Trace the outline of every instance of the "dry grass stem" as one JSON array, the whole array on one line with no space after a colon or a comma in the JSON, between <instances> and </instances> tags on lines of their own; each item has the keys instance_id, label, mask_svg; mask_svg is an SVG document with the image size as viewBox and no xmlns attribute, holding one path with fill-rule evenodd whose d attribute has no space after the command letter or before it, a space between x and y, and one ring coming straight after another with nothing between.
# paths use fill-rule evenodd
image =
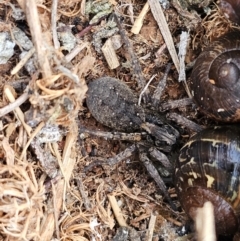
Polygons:
<instances>
[{"instance_id":1,"label":"dry grass stem","mask_svg":"<svg viewBox=\"0 0 240 241\"><path fill-rule=\"evenodd\" d=\"M108 197L108 199L110 203L112 209L115 217L118 223L121 227L126 227L128 226L125 220L120 208L119 207L117 202L115 196L109 194Z\"/></svg>"},{"instance_id":2,"label":"dry grass stem","mask_svg":"<svg viewBox=\"0 0 240 241\"><path fill-rule=\"evenodd\" d=\"M16 161L15 165L0 165L0 173L1 177L0 182L1 195L2 195L0 202L0 230L6 234L10 241L14 238L17 240L28 240L35 239L40 236L40 229L39 229L41 220L43 217L43 211L45 196L45 190L42 182L37 181L33 169L33 165L26 162L22 162Z\"/></svg>"},{"instance_id":3,"label":"dry grass stem","mask_svg":"<svg viewBox=\"0 0 240 241\"><path fill-rule=\"evenodd\" d=\"M45 41L43 37L39 16L37 8L36 1L34 0L26 0L26 15L29 27L31 32L32 40L34 44L36 51L39 66L44 77L50 76L52 73L50 65L48 58L48 55L46 51Z\"/></svg>"},{"instance_id":4,"label":"dry grass stem","mask_svg":"<svg viewBox=\"0 0 240 241\"><path fill-rule=\"evenodd\" d=\"M52 33L53 39L54 47L57 51L60 47L60 43L58 39L57 32L57 14L58 0L53 0L52 2L51 15Z\"/></svg>"},{"instance_id":5,"label":"dry grass stem","mask_svg":"<svg viewBox=\"0 0 240 241\"><path fill-rule=\"evenodd\" d=\"M197 240L200 241L214 241L218 240L216 238L214 215L214 208L211 202L206 202L202 208L198 208L196 216L195 222L197 233Z\"/></svg>"},{"instance_id":6,"label":"dry grass stem","mask_svg":"<svg viewBox=\"0 0 240 241\"><path fill-rule=\"evenodd\" d=\"M0 109L0 117L1 117L9 113L14 110L21 105L29 98L29 94L26 92L24 92L21 96L17 98L17 99L6 106Z\"/></svg>"},{"instance_id":7,"label":"dry grass stem","mask_svg":"<svg viewBox=\"0 0 240 241\"><path fill-rule=\"evenodd\" d=\"M161 143L142 132L123 135L109 129L96 121L88 109L85 100L89 82L100 77L109 76L124 81L136 95L142 97L148 108L154 107L159 109L159 102L155 105L153 99L166 103L161 115L167 123L169 117L174 118L172 108L177 109L179 122L175 125L181 129L181 141L175 144L178 149L192 132L182 127L183 119L194 130L210 123L205 117L200 118L191 104L183 105L180 99L187 96L182 84L177 81L179 70L179 60L175 49L182 29L191 29L192 39L181 54L181 70L185 71L184 61L189 66L205 46L225 31L233 28L233 24L223 16L213 4L208 6L212 11L205 19L190 10L184 11L181 5L174 7L174 1L163 11L158 0L133 1L99 0L101 1L83 0L79 1L61 0L44 1L40 0L3 0L0 5L0 155L0 240L13 241L44 241L57 240L66 241L113 240L118 232L126 229L130 240L140 240L140 236L147 234L146 240L190 240L195 234L179 238L176 230L186 222L186 214L172 211L164 200L157 186L139 162L135 144L129 142L141 141L140 146L147 149ZM169 183L171 198L179 206L174 185ZM10 50L9 58L2 57L4 44L14 47ZM183 79L187 80L191 70L187 69ZM29 50L28 41L32 41L34 47ZM122 156L127 157L120 163L115 163ZM155 116L150 120L147 113L146 120L155 122ZM153 93L158 85L159 89L157 96ZM93 18L99 20L94 24L90 24ZM29 51L22 60L22 52ZM108 159L110 166L102 165ZM169 1L159 1L166 6ZM116 22L110 19L114 14ZM173 60L175 68L169 65ZM7 39L2 42L2 36ZM102 90L103 95L108 91ZM238 204L240 197L234 204Z\"/></svg>"},{"instance_id":8,"label":"dry grass stem","mask_svg":"<svg viewBox=\"0 0 240 241\"><path fill-rule=\"evenodd\" d=\"M147 236L146 241L151 241L153 237L153 234L156 221L157 216L153 213L151 213L150 220L149 222Z\"/></svg>"},{"instance_id":9,"label":"dry grass stem","mask_svg":"<svg viewBox=\"0 0 240 241\"><path fill-rule=\"evenodd\" d=\"M172 37L172 36L167 23L161 6L158 0L148 0L152 13L155 19L156 20L162 35L164 39L168 49L171 56L176 69L179 73L179 62L177 54Z\"/></svg>"},{"instance_id":10,"label":"dry grass stem","mask_svg":"<svg viewBox=\"0 0 240 241\"><path fill-rule=\"evenodd\" d=\"M14 112L16 116L21 122L29 136L31 135L32 128L28 125L25 123L24 119L24 115L20 108L19 107L15 107ZM4 89L4 93L8 99L11 103L15 102L15 98L11 90L11 86L9 86L5 85Z\"/></svg>"},{"instance_id":11,"label":"dry grass stem","mask_svg":"<svg viewBox=\"0 0 240 241\"><path fill-rule=\"evenodd\" d=\"M24 68L23 67L27 62L33 55L35 53L35 49L34 47L30 49L27 53L13 69L12 68L11 75L14 75L18 73L20 69Z\"/></svg>"},{"instance_id":12,"label":"dry grass stem","mask_svg":"<svg viewBox=\"0 0 240 241\"><path fill-rule=\"evenodd\" d=\"M140 31L142 27L143 23L143 21L146 15L149 10L149 4L150 3L146 2L142 10L136 19L131 29L131 32L135 34L139 34Z\"/></svg>"}]
</instances>

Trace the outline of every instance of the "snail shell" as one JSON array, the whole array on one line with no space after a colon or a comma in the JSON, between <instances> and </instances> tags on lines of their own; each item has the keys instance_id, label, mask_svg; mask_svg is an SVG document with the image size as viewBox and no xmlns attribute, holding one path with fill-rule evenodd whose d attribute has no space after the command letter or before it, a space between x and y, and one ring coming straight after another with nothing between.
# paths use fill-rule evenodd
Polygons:
<instances>
[{"instance_id":1,"label":"snail shell","mask_svg":"<svg viewBox=\"0 0 240 241\"><path fill-rule=\"evenodd\" d=\"M180 203L188 215L193 219L194 219L197 207L202 207L204 203L208 201L213 202L216 227L216 233L223 235L229 235L233 234L239 229L240 219L240 184L239 180L240 176L240 128L235 126L223 126L203 130L203 131L193 136L183 147L180 152L180 155L176 165L174 180Z\"/></svg>"},{"instance_id":2,"label":"snail shell","mask_svg":"<svg viewBox=\"0 0 240 241\"><path fill-rule=\"evenodd\" d=\"M228 18L232 21L236 23L240 24L240 0L220 0L219 2L219 6L220 8L227 18Z\"/></svg>"},{"instance_id":3,"label":"snail shell","mask_svg":"<svg viewBox=\"0 0 240 241\"><path fill-rule=\"evenodd\" d=\"M235 31L228 33L221 37L204 50L197 59L192 72L190 87L192 91L193 98L196 103L205 114L215 119L226 122L235 122L240 121L240 31Z\"/></svg>"}]
</instances>

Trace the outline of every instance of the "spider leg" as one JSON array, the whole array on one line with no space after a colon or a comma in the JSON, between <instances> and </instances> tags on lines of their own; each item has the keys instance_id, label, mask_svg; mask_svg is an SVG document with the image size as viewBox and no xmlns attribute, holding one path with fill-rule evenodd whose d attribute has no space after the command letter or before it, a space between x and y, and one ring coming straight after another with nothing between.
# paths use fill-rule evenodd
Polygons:
<instances>
[{"instance_id":1,"label":"spider leg","mask_svg":"<svg viewBox=\"0 0 240 241\"><path fill-rule=\"evenodd\" d=\"M173 166L166 155L160 151L156 148L155 147L151 147L149 150L149 152L150 156L157 160L158 161L166 168L168 172L172 173L174 168L173 167Z\"/></svg>"},{"instance_id":2,"label":"spider leg","mask_svg":"<svg viewBox=\"0 0 240 241\"><path fill-rule=\"evenodd\" d=\"M134 144L129 147L115 156L107 159L102 158L98 158L86 167L84 169L85 172L87 172L91 170L96 166L102 165L106 165L113 166L118 163L124 160L133 155L134 151L135 152L137 148L138 147Z\"/></svg>"},{"instance_id":3,"label":"spider leg","mask_svg":"<svg viewBox=\"0 0 240 241\"><path fill-rule=\"evenodd\" d=\"M130 59L133 70L133 75L135 78L138 84L138 85L141 89L141 91L143 90L146 84L146 80L143 75L141 66L130 42L125 31L122 26L122 25L118 18L116 14L114 14L114 18L117 24L119 31L120 34L123 41L124 42L126 51L130 54ZM148 88L144 93L143 96L144 103L148 103L150 99L149 92Z\"/></svg>"},{"instance_id":4,"label":"spider leg","mask_svg":"<svg viewBox=\"0 0 240 241\"><path fill-rule=\"evenodd\" d=\"M172 209L175 210L176 210L176 207L171 198L168 192L165 184L159 174L157 170L150 160L147 156L148 155L144 152L143 148L139 147L139 157L142 162L146 168L148 172L157 184L162 193L169 203Z\"/></svg>"},{"instance_id":5,"label":"spider leg","mask_svg":"<svg viewBox=\"0 0 240 241\"><path fill-rule=\"evenodd\" d=\"M159 111L161 111L161 112L174 109L179 108L185 107L189 105L193 105L194 107L195 103L194 105L192 98L182 98L184 99L176 100L170 100L159 105L160 107L159 106Z\"/></svg>"},{"instance_id":6,"label":"spider leg","mask_svg":"<svg viewBox=\"0 0 240 241\"><path fill-rule=\"evenodd\" d=\"M193 132L198 132L204 129L203 127L188 119L176 113L170 113L166 115L167 119L171 120L189 129L190 130L195 131Z\"/></svg>"},{"instance_id":7,"label":"spider leg","mask_svg":"<svg viewBox=\"0 0 240 241\"><path fill-rule=\"evenodd\" d=\"M107 139L116 140L134 141L139 141L143 139L148 134L144 132L140 133L132 133L114 132L107 132L95 130L90 130L83 127L81 127L79 132L82 134L80 134L82 138L85 138L85 135L83 134L87 134L103 138Z\"/></svg>"},{"instance_id":8,"label":"spider leg","mask_svg":"<svg viewBox=\"0 0 240 241\"><path fill-rule=\"evenodd\" d=\"M179 136L179 134L177 130L173 128L169 128L171 127L167 125L162 126L164 127L157 126L157 125L146 122L145 122L141 124L141 128L142 128L147 131L147 132L155 137L160 141L164 142L171 146L176 143L176 140Z\"/></svg>"},{"instance_id":9,"label":"spider leg","mask_svg":"<svg viewBox=\"0 0 240 241\"><path fill-rule=\"evenodd\" d=\"M158 107L160 104L160 99L162 95L162 93L166 86L167 77L171 68L171 64L168 64L165 71L163 78L159 81L158 85L153 94L152 99L152 106L156 109L158 109Z\"/></svg>"}]
</instances>

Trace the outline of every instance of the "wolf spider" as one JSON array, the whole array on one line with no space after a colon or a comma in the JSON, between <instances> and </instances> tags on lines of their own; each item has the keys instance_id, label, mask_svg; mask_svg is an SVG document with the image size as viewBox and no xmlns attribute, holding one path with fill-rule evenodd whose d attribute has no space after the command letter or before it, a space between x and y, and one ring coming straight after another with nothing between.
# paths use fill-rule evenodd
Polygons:
<instances>
[{"instance_id":1,"label":"wolf spider","mask_svg":"<svg viewBox=\"0 0 240 241\"><path fill-rule=\"evenodd\" d=\"M87 133L107 138L133 141L134 144L115 157L107 159L103 164L107 164L112 165L132 155L137 149L139 153L139 157L159 187L161 191L173 209L175 207L168 193L165 185L156 168L151 162L150 158L154 158L161 162L168 172L172 172L173 168L166 155L160 151L170 152L172 147L175 143L179 135L178 131L173 127L157 117L157 115L138 105L138 101L137 98L126 84L119 80L109 77L102 77L90 82L86 101L88 107L93 117L100 123L113 129L113 130L131 133L129 134L116 132L114 133L106 133L99 131L90 131L83 128L81 130L82 133ZM144 130L144 133L132 133L140 130Z\"/></svg>"},{"instance_id":2,"label":"wolf spider","mask_svg":"<svg viewBox=\"0 0 240 241\"><path fill-rule=\"evenodd\" d=\"M116 15L114 16L126 49L130 54L134 77L136 78L138 85L142 90L141 95L145 106L150 104L151 108L145 108L139 105L138 99L124 82L110 77L101 77L89 83L86 103L93 117L100 123L111 128L115 131L121 131L119 132L107 133L99 131L91 131L84 128L79 129L81 133L86 133L110 139L127 140L134 142L134 144L114 157L100 163L103 164L113 165L130 156L138 150L140 159L143 163L152 177L156 182L162 193L169 203L172 209L176 209L167 191L166 186L163 180L160 176L156 168L151 162L151 158L160 161L164 168L170 173L172 173L173 167L167 157L162 151L166 153L170 152L180 134L175 128L168 124L164 118L157 115L161 93L165 86L168 73L170 69L171 65L167 65L164 77L151 98L148 91L144 91L146 84L144 77L142 75L141 68L128 39ZM87 169L99 164L94 161ZM141 130L145 131L141 133L134 133ZM122 132L128 132L128 134L124 133L119 133ZM150 112L150 109L155 110Z\"/></svg>"}]
</instances>

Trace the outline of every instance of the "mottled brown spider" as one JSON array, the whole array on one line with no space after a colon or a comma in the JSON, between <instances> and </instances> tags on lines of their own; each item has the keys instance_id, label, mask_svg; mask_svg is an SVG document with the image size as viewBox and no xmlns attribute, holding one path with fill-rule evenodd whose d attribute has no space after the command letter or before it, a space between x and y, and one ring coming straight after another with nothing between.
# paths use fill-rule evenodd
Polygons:
<instances>
[{"instance_id":1,"label":"mottled brown spider","mask_svg":"<svg viewBox=\"0 0 240 241\"><path fill-rule=\"evenodd\" d=\"M106 164L112 165L128 157L138 150L140 159L156 182L164 195L173 208L174 206L169 196L164 183L160 177L157 170L150 161L151 156L161 162L166 169L170 172L172 171L172 166L165 155L161 151L167 152L171 151L172 147L175 143L179 135L178 131L170 125L158 118L156 114L152 114L141 106L138 105L138 99L124 82L110 77L102 77L90 82L86 100L88 108L95 119L102 124L111 128L116 131L126 132L130 134L118 133L108 133L88 131L85 129L81 129L81 132L87 132L99 136L124 140L129 140L134 142L134 144L123 152L113 158L108 159L105 163ZM132 133L137 131L145 131L138 134L132 134Z\"/></svg>"},{"instance_id":2,"label":"mottled brown spider","mask_svg":"<svg viewBox=\"0 0 240 241\"><path fill-rule=\"evenodd\" d=\"M125 46L130 54L134 75L141 90L141 94L144 106L150 106L150 108L145 108L140 105L140 101L130 89L123 81L109 77L102 77L89 82L86 103L93 117L100 123L111 128L115 131L119 132L107 133L99 131L92 131L81 128L81 133L86 133L110 139L127 140L132 141L134 144L116 156L100 163L105 164L113 165L130 156L136 151L138 151L140 160L143 162L148 171L159 187L164 196L168 201L173 209L176 209L168 193L165 185L157 170L151 161L151 157L159 161L168 172L172 173L173 168L166 155L162 151L166 153L170 152L180 133L173 127L162 117L157 114L159 107L160 98L163 90L165 88L167 76L170 70L171 64L167 65L164 77L152 96L150 96L148 91L143 91L147 85L142 73L141 68L123 29L116 16L115 17L116 21ZM93 161L93 165L100 164ZM91 168L92 164L87 168ZM129 134L123 133L120 132L126 132Z\"/></svg>"}]
</instances>

